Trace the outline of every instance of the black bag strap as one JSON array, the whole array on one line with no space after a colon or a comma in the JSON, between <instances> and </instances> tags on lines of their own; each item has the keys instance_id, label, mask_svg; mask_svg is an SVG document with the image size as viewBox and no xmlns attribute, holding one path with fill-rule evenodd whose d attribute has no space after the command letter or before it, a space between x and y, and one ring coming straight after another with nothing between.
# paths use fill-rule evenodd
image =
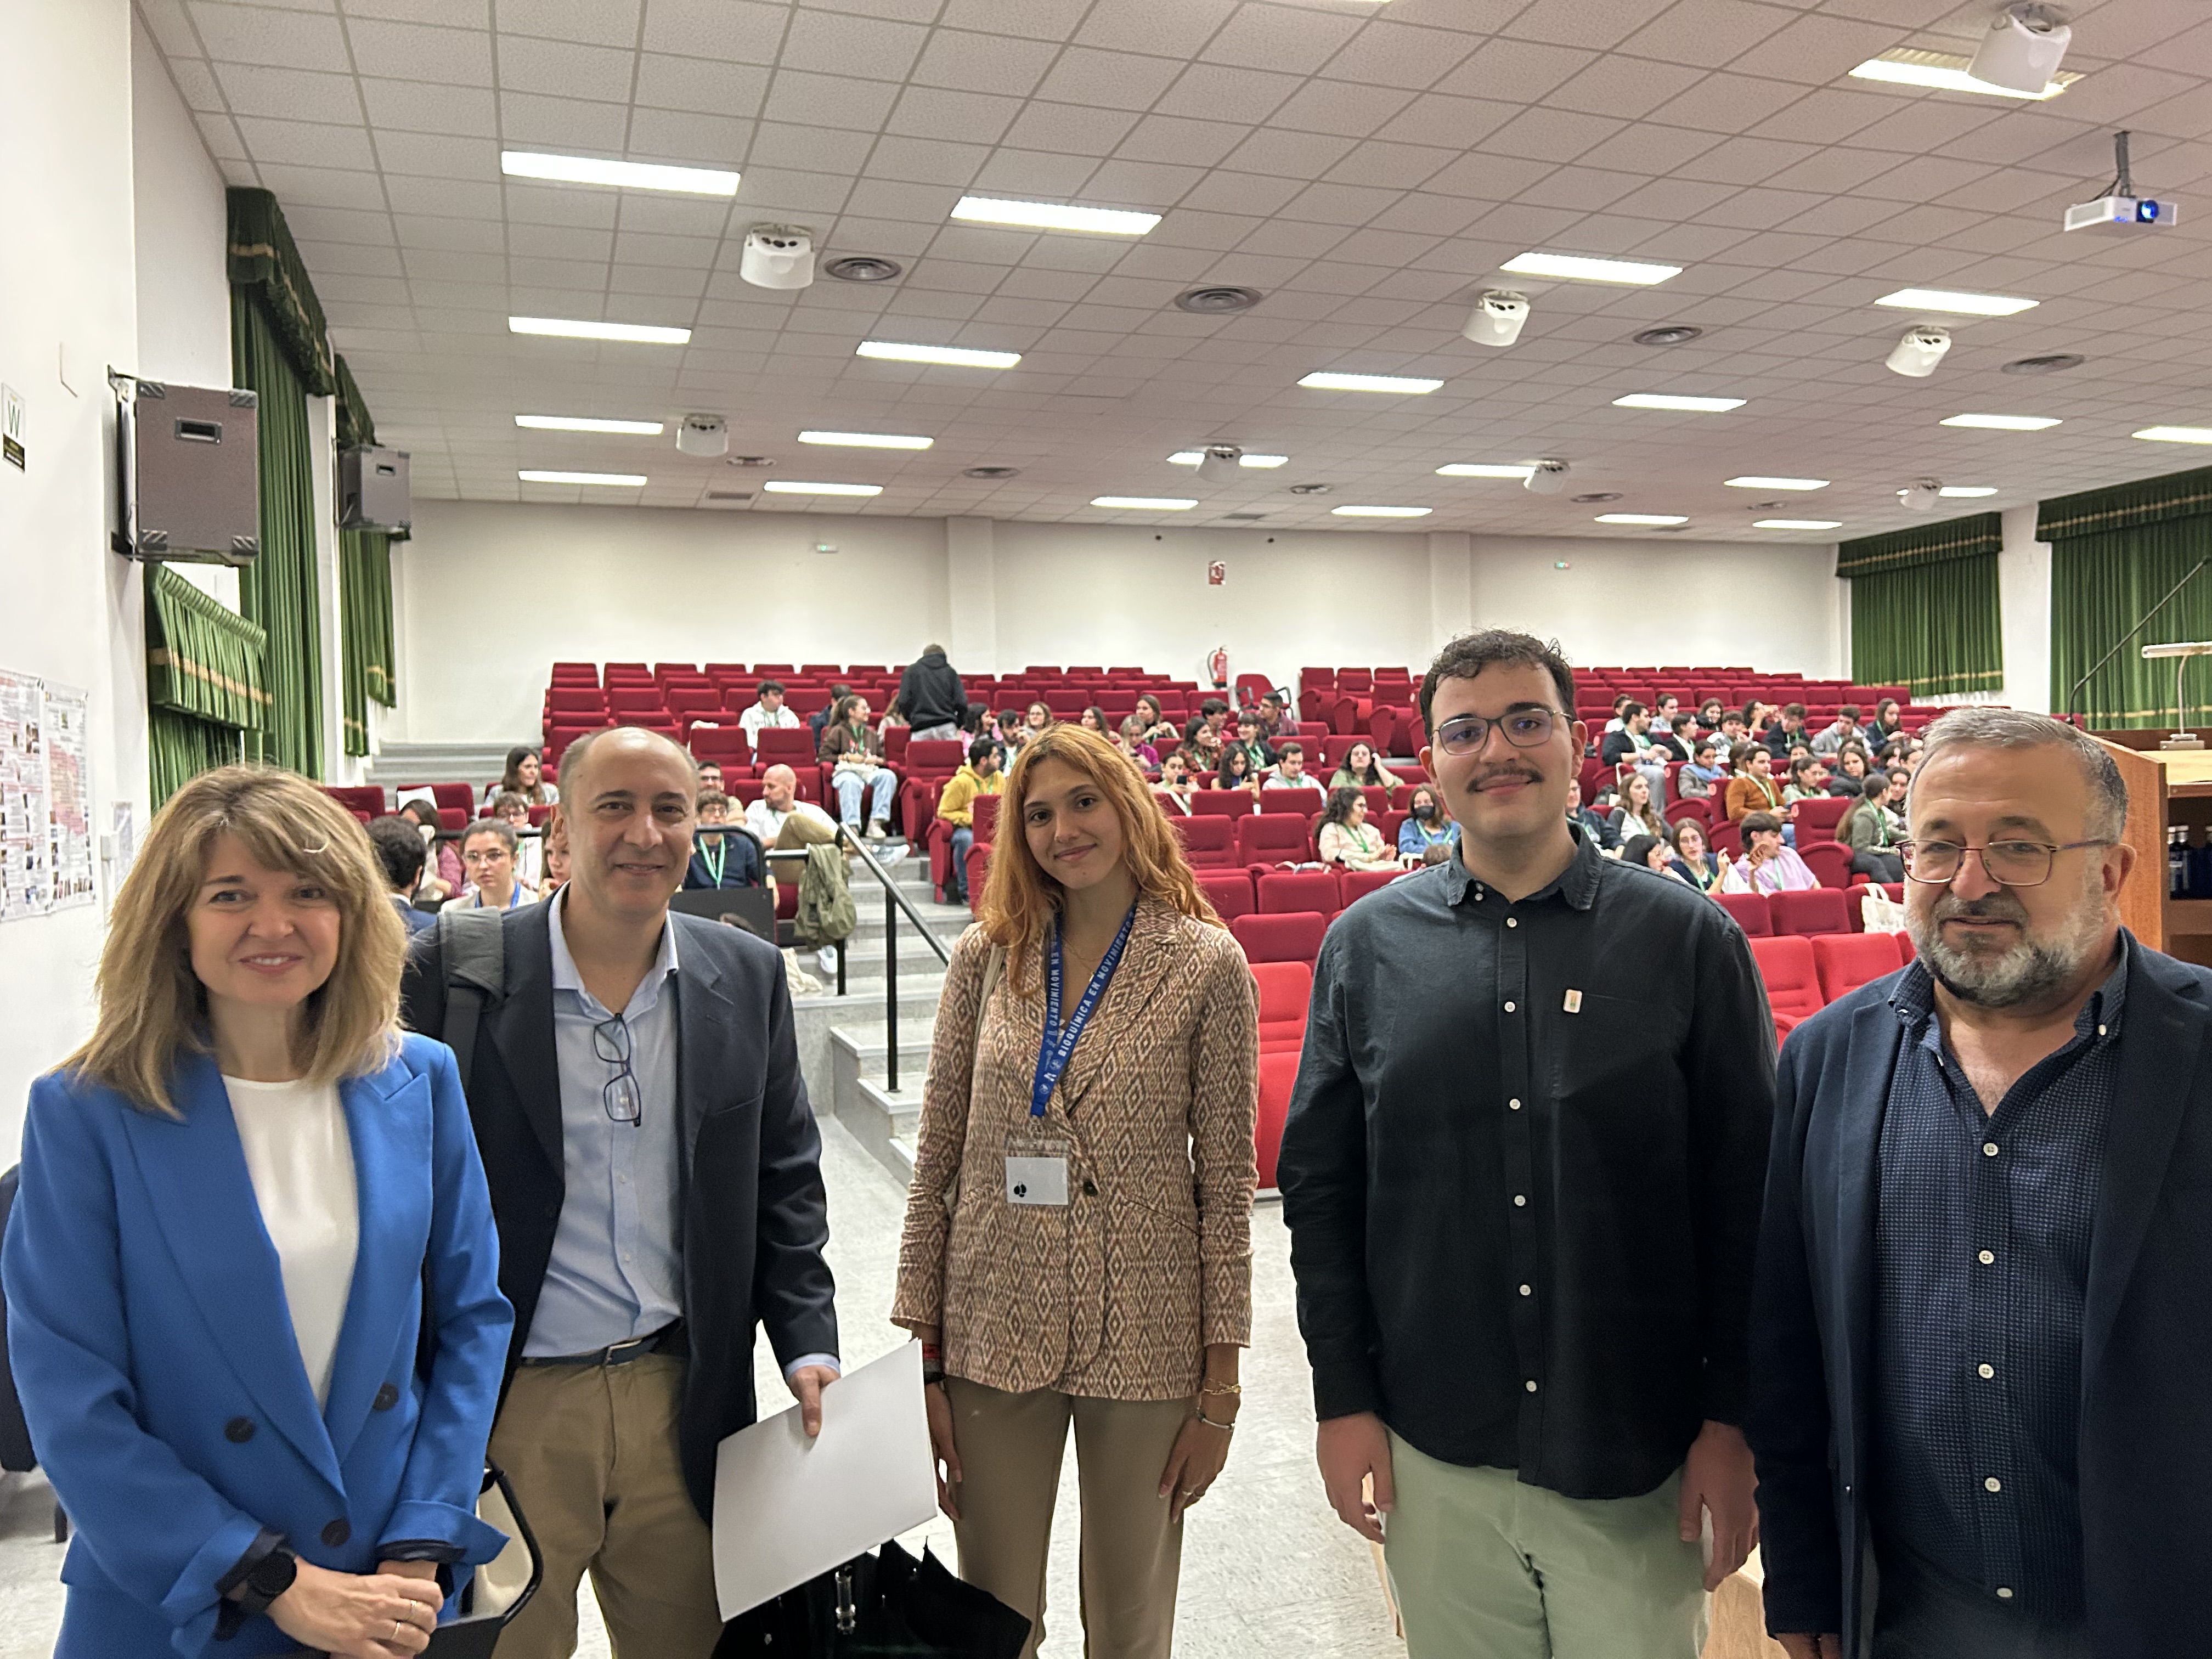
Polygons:
<instances>
[{"instance_id":1,"label":"black bag strap","mask_svg":"<svg viewBox=\"0 0 2212 1659\"><path fill-rule=\"evenodd\" d=\"M465 1092L470 1084L473 1054L482 1016L487 1005L504 996L503 912L447 906L438 911L436 924L447 1000L443 1039L454 1054Z\"/></svg>"}]
</instances>

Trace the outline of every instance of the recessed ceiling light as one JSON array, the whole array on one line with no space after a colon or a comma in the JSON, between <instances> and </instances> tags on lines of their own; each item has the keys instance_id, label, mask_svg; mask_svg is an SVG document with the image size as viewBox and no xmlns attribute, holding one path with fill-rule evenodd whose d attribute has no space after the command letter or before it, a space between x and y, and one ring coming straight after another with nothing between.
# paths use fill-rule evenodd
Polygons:
<instances>
[{"instance_id":1,"label":"recessed ceiling light","mask_svg":"<svg viewBox=\"0 0 2212 1659\"><path fill-rule=\"evenodd\" d=\"M1239 465L1243 467L1257 469L1273 469L1285 465L1290 457L1283 455L1248 453L1240 455ZM1203 452L1196 450L1176 452L1168 458L1170 464L1197 466L1203 459Z\"/></svg>"},{"instance_id":2,"label":"recessed ceiling light","mask_svg":"<svg viewBox=\"0 0 2212 1659\"><path fill-rule=\"evenodd\" d=\"M1939 423L1948 427L2017 431L2037 431L2049 428L2061 423L2059 418L2002 415L1967 413L1948 417Z\"/></svg>"},{"instance_id":3,"label":"recessed ceiling light","mask_svg":"<svg viewBox=\"0 0 2212 1659\"><path fill-rule=\"evenodd\" d=\"M688 343L691 334L689 328L586 320L510 316L507 322L511 333L646 343L681 345Z\"/></svg>"},{"instance_id":4,"label":"recessed ceiling light","mask_svg":"<svg viewBox=\"0 0 2212 1659\"><path fill-rule=\"evenodd\" d=\"M1158 224L1162 216L1156 213L1028 202L969 196L961 198L949 216L955 220L1009 225L1035 228L1084 231L1126 235L1142 235Z\"/></svg>"},{"instance_id":5,"label":"recessed ceiling light","mask_svg":"<svg viewBox=\"0 0 2212 1659\"><path fill-rule=\"evenodd\" d=\"M2030 356L2008 362L2001 367L2001 372L2009 374L2041 375L2066 371L2081 365L2087 360L2083 355L2070 353L2055 353Z\"/></svg>"},{"instance_id":6,"label":"recessed ceiling light","mask_svg":"<svg viewBox=\"0 0 2212 1659\"><path fill-rule=\"evenodd\" d=\"M1724 480L1725 486L1747 489L1808 491L1829 487L1830 480L1746 475Z\"/></svg>"},{"instance_id":7,"label":"recessed ceiling light","mask_svg":"<svg viewBox=\"0 0 2212 1659\"><path fill-rule=\"evenodd\" d=\"M516 474L521 482L532 483L638 487L647 483L647 475L551 470L521 470Z\"/></svg>"},{"instance_id":8,"label":"recessed ceiling light","mask_svg":"<svg viewBox=\"0 0 2212 1659\"><path fill-rule=\"evenodd\" d=\"M878 256L845 256L831 261L822 267L824 273L836 279L848 282L869 283L892 280L902 273L902 267L896 261Z\"/></svg>"},{"instance_id":9,"label":"recessed ceiling light","mask_svg":"<svg viewBox=\"0 0 2212 1659\"><path fill-rule=\"evenodd\" d=\"M1435 470L1437 476L1525 480L1536 471L1534 464L1449 464Z\"/></svg>"},{"instance_id":10,"label":"recessed ceiling light","mask_svg":"<svg viewBox=\"0 0 2212 1659\"><path fill-rule=\"evenodd\" d=\"M1406 394L1431 393L1443 386L1443 380L1434 379L1323 372L1314 372L1301 378L1297 384L1306 388Z\"/></svg>"},{"instance_id":11,"label":"recessed ceiling light","mask_svg":"<svg viewBox=\"0 0 2212 1659\"><path fill-rule=\"evenodd\" d=\"M1766 529L1796 531L1822 531L1840 527L1842 521L1819 520L1767 519L1754 521L1753 527Z\"/></svg>"},{"instance_id":12,"label":"recessed ceiling light","mask_svg":"<svg viewBox=\"0 0 2212 1659\"><path fill-rule=\"evenodd\" d=\"M1974 486L1942 486L1938 493L1942 497L1959 499L1973 498L1985 498L1999 492L1996 487Z\"/></svg>"},{"instance_id":13,"label":"recessed ceiling light","mask_svg":"<svg viewBox=\"0 0 2212 1659\"><path fill-rule=\"evenodd\" d=\"M933 445L933 439L925 436L809 430L803 430L797 434L799 441L809 444L908 450L927 450Z\"/></svg>"},{"instance_id":14,"label":"recessed ceiling light","mask_svg":"<svg viewBox=\"0 0 2212 1659\"><path fill-rule=\"evenodd\" d=\"M2040 92L2026 92L1978 80L1969 73L1970 58L1912 48L1894 48L1856 66L1848 73L1853 77L1898 84L1979 94L2039 101L2055 97L2080 78L2079 73L2063 71L2054 76Z\"/></svg>"},{"instance_id":15,"label":"recessed ceiling light","mask_svg":"<svg viewBox=\"0 0 2212 1659\"><path fill-rule=\"evenodd\" d=\"M611 161L543 153L509 150L501 153L501 171L507 175L559 182L590 184L732 198L738 190L740 176L736 171Z\"/></svg>"},{"instance_id":16,"label":"recessed ceiling light","mask_svg":"<svg viewBox=\"0 0 2212 1659\"><path fill-rule=\"evenodd\" d=\"M1120 510L1172 511L1188 510L1198 505L1194 499L1113 495L1103 495L1092 499L1090 504L1095 507Z\"/></svg>"},{"instance_id":17,"label":"recessed ceiling light","mask_svg":"<svg viewBox=\"0 0 2212 1659\"><path fill-rule=\"evenodd\" d=\"M1698 327L1683 325L1658 326L1643 331L1632 337L1632 343L1652 347L1669 346L1690 342L1701 337L1704 331Z\"/></svg>"},{"instance_id":18,"label":"recessed ceiling light","mask_svg":"<svg viewBox=\"0 0 2212 1659\"><path fill-rule=\"evenodd\" d=\"M1613 400L1614 406L1632 408L1699 412L1723 412L1741 407L1747 400L1741 398L1699 397L1641 393L1626 395Z\"/></svg>"},{"instance_id":19,"label":"recessed ceiling light","mask_svg":"<svg viewBox=\"0 0 2212 1659\"><path fill-rule=\"evenodd\" d=\"M1881 296L1873 302L1881 306L1925 312L1984 316L2010 316L2036 307L2040 301L2023 298L1926 289L1907 288Z\"/></svg>"},{"instance_id":20,"label":"recessed ceiling light","mask_svg":"<svg viewBox=\"0 0 2212 1659\"><path fill-rule=\"evenodd\" d=\"M531 429L585 432L636 435L659 435L664 430L664 422L656 422L532 415L519 415L514 417L516 427Z\"/></svg>"},{"instance_id":21,"label":"recessed ceiling light","mask_svg":"<svg viewBox=\"0 0 2212 1659\"><path fill-rule=\"evenodd\" d=\"M855 355L862 357L930 364L997 369L1010 368L1020 362L1020 353L878 341L864 341L856 347Z\"/></svg>"},{"instance_id":22,"label":"recessed ceiling light","mask_svg":"<svg viewBox=\"0 0 2212 1659\"><path fill-rule=\"evenodd\" d=\"M1642 514L1607 514L1595 516L1595 522L1615 525L1649 526L1670 526L1686 524L1689 521L1686 515Z\"/></svg>"},{"instance_id":23,"label":"recessed ceiling light","mask_svg":"<svg viewBox=\"0 0 2212 1659\"><path fill-rule=\"evenodd\" d=\"M1342 505L1331 509L1333 515L1395 518L1410 518L1427 515L1434 510L1426 507L1383 506L1375 505Z\"/></svg>"},{"instance_id":24,"label":"recessed ceiling light","mask_svg":"<svg viewBox=\"0 0 2212 1659\"><path fill-rule=\"evenodd\" d=\"M809 482L777 479L765 481L761 488L772 493L804 494L848 496L873 496L882 494L881 485L838 483Z\"/></svg>"},{"instance_id":25,"label":"recessed ceiling light","mask_svg":"<svg viewBox=\"0 0 2212 1659\"><path fill-rule=\"evenodd\" d=\"M2199 444L2212 444L2212 428L2199 428L2172 426L2153 426L2136 431L2131 435L2137 439L2155 441Z\"/></svg>"},{"instance_id":26,"label":"recessed ceiling light","mask_svg":"<svg viewBox=\"0 0 2212 1659\"><path fill-rule=\"evenodd\" d=\"M1668 264L1529 251L1506 262L1498 269L1510 274L1634 285L1650 285L1662 283L1680 273L1681 267Z\"/></svg>"}]
</instances>

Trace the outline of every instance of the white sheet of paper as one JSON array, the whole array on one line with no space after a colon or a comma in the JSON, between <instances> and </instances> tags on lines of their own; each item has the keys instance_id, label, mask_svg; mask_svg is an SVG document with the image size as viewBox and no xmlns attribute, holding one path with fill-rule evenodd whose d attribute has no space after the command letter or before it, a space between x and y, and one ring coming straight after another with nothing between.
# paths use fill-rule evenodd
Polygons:
<instances>
[{"instance_id":1,"label":"white sheet of paper","mask_svg":"<svg viewBox=\"0 0 2212 1659\"><path fill-rule=\"evenodd\" d=\"M927 1522L936 1510L936 1488L921 1382L921 1344L909 1343L848 1374L824 1391L821 1435L809 1442L797 1406L724 1439L718 1449L712 1534L716 1589L721 1617L729 1620Z\"/></svg>"}]
</instances>

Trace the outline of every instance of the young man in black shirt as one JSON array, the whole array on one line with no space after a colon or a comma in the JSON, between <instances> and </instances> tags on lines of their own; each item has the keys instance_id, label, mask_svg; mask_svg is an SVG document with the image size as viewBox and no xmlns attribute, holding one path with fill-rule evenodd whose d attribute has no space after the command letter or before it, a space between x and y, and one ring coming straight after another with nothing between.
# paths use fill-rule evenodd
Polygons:
<instances>
[{"instance_id":1,"label":"young man in black shirt","mask_svg":"<svg viewBox=\"0 0 2212 1659\"><path fill-rule=\"evenodd\" d=\"M1749 1294L1775 1082L1771 1017L1746 939L1725 912L1685 884L1607 859L1566 814L1584 743L1571 672L1555 648L1522 635L1489 630L1446 647L1421 688L1426 765L1463 830L1458 857L1373 893L1330 928L1318 963L1308 1036L1279 1164L1302 1325L1315 1377L1320 1463L1330 1504L1351 1527L1384 1543L1412 1659L1695 1659L1704 1639L1704 1595L1741 1564L1755 1540L1753 1462L1743 1439ZM1701 1561L1700 1522L1710 1515L1711 1559Z\"/></svg>"}]
</instances>

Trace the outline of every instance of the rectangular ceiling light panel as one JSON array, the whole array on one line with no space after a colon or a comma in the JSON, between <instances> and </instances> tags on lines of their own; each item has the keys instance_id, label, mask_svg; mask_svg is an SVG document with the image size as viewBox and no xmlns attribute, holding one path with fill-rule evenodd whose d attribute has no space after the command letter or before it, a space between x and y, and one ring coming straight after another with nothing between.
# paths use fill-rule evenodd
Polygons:
<instances>
[{"instance_id":1,"label":"rectangular ceiling light panel","mask_svg":"<svg viewBox=\"0 0 2212 1659\"><path fill-rule=\"evenodd\" d=\"M1437 476L1523 480L1532 476L1537 469L1534 465L1449 464L1435 470Z\"/></svg>"},{"instance_id":2,"label":"rectangular ceiling light panel","mask_svg":"<svg viewBox=\"0 0 2212 1659\"><path fill-rule=\"evenodd\" d=\"M2059 71L2040 92L2026 92L1975 79L1969 72L1972 58L1912 48L1893 48L1856 66L1849 73L1851 77L1893 84L1972 93L2027 100L2040 100L2056 97L2081 76L2075 71Z\"/></svg>"},{"instance_id":3,"label":"rectangular ceiling light panel","mask_svg":"<svg viewBox=\"0 0 2212 1659\"><path fill-rule=\"evenodd\" d=\"M1285 465L1290 458L1283 455L1245 453L1239 458L1239 464L1242 467L1258 469L1273 469ZM1197 466L1203 459L1203 451L1190 450L1175 453L1167 458L1171 465Z\"/></svg>"},{"instance_id":4,"label":"rectangular ceiling light panel","mask_svg":"<svg viewBox=\"0 0 2212 1659\"><path fill-rule=\"evenodd\" d=\"M1746 475L1724 481L1726 486L1743 489L1810 491L1829 487L1830 480Z\"/></svg>"},{"instance_id":5,"label":"rectangular ceiling light panel","mask_svg":"<svg viewBox=\"0 0 2212 1659\"><path fill-rule=\"evenodd\" d=\"M771 480L763 483L762 489L770 493L788 494L803 494L866 497L881 495L883 487L879 485L837 483L807 482L791 480Z\"/></svg>"},{"instance_id":6,"label":"rectangular ceiling light panel","mask_svg":"<svg viewBox=\"0 0 2212 1659\"><path fill-rule=\"evenodd\" d=\"M1824 531L1840 527L1843 521L1815 520L1768 519L1754 521L1753 528L1795 531Z\"/></svg>"},{"instance_id":7,"label":"rectangular ceiling light panel","mask_svg":"<svg viewBox=\"0 0 2212 1659\"><path fill-rule=\"evenodd\" d=\"M2044 430L2062 423L2060 418L1992 414L1965 413L1948 417L1939 423L1947 427L2027 432Z\"/></svg>"},{"instance_id":8,"label":"rectangular ceiling light panel","mask_svg":"<svg viewBox=\"0 0 2212 1659\"><path fill-rule=\"evenodd\" d=\"M1180 511L1193 508L1198 504L1194 499L1112 495L1103 495L1092 499L1090 504L1094 507L1121 510L1157 511Z\"/></svg>"},{"instance_id":9,"label":"rectangular ceiling light panel","mask_svg":"<svg viewBox=\"0 0 2212 1659\"><path fill-rule=\"evenodd\" d=\"M517 415L514 422L519 428L634 435L659 435L664 430L664 423L657 422L534 415Z\"/></svg>"},{"instance_id":10,"label":"rectangular ceiling light panel","mask_svg":"<svg viewBox=\"0 0 2212 1659\"><path fill-rule=\"evenodd\" d=\"M1374 505L1344 505L1331 509L1333 515L1389 518L1410 518L1427 515L1434 510L1425 507L1382 506Z\"/></svg>"},{"instance_id":11,"label":"rectangular ceiling light panel","mask_svg":"<svg viewBox=\"0 0 2212 1659\"><path fill-rule=\"evenodd\" d=\"M2200 428L2173 426L2153 426L2136 431L2131 435L2136 439L2155 441L2200 444L2212 444L2212 428Z\"/></svg>"},{"instance_id":12,"label":"rectangular ceiling light panel","mask_svg":"<svg viewBox=\"0 0 2212 1659\"><path fill-rule=\"evenodd\" d=\"M1011 368L1020 362L1020 353L870 340L858 344L854 355L867 358L945 366L998 369Z\"/></svg>"},{"instance_id":13,"label":"rectangular ceiling light panel","mask_svg":"<svg viewBox=\"0 0 2212 1659\"><path fill-rule=\"evenodd\" d=\"M1692 412L1725 412L1742 406L1747 400L1739 398L1639 393L1627 395L1613 400L1614 406L1633 408Z\"/></svg>"},{"instance_id":14,"label":"rectangular ceiling light panel","mask_svg":"<svg viewBox=\"0 0 2212 1659\"><path fill-rule=\"evenodd\" d=\"M956 220L1036 228L1091 232L1122 235L1142 235L1158 225L1163 216L1150 212L1017 201L969 196L962 198L949 216Z\"/></svg>"},{"instance_id":15,"label":"rectangular ceiling light panel","mask_svg":"<svg viewBox=\"0 0 2212 1659\"><path fill-rule=\"evenodd\" d=\"M520 470L516 476L524 483L554 484L641 487L648 482L646 475L554 470Z\"/></svg>"},{"instance_id":16,"label":"rectangular ceiling light panel","mask_svg":"<svg viewBox=\"0 0 2212 1659\"><path fill-rule=\"evenodd\" d=\"M1403 394L1424 394L1435 392L1443 385L1443 380L1434 379L1323 372L1314 372L1301 378L1297 384L1301 386L1314 389Z\"/></svg>"},{"instance_id":17,"label":"rectangular ceiling light panel","mask_svg":"<svg viewBox=\"0 0 2212 1659\"><path fill-rule=\"evenodd\" d=\"M1938 493L1944 498L1961 499L1984 498L1993 495L1999 492L1996 487L1974 486L1943 486Z\"/></svg>"},{"instance_id":18,"label":"rectangular ceiling light panel","mask_svg":"<svg viewBox=\"0 0 2212 1659\"><path fill-rule=\"evenodd\" d=\"M933 447L934 439L926 436L806 430L798 433L798 441L804 443L829 446L871 447L915 451L927 450Z\"/></svg>"},{"instance_id":19,"label":"rectangular ceiling light panel","mask_svg":"<svg viewBox=\"0 0 2212 1659\"><path fill-rule=\"evenodd\" d=\"M681 327L627 324L588 320L510 316L507 324L512 333L628 343L681 345L688 343L691 330Z\"/></svg>"},{"instance_id":20,"label":"rectangular ceiling light panel","mask_svg":"<svg viewBox=\"0 0 2212 1659\"><path fill-rule=\"evenodd\" d=\"M1877 298L1873 303L1890 307L1942 313L2000 317L2017 314L2040 304L2038 301L2016 297L1907 287Z\"/></svg>"},{"instance_id":21,"label":"rectangular ceiling light panel","mask_svg":"<svg viewBox=\"0 0 2212 1659\"><path fill-rule=\"evenodd\" d=\"M1680 274L1682 268L1668 264L1529 251L1501 264L1500 270L1516 275L1632 285L1650 285L1662 283Z\"/></svg>"},{"instance_id":22,"label":"rectangular ceiling light panel","mask_svg":"<svg viewBox=\"0 0 2212 1659\"><path fill-rule=\"evenodd\" d=\"M1669 526L1688 523L1688 518L1684 515L1623 514L1607 514L1596 516L1595 522L1615 525L1651 526Z\"/></svg>"},{"instance_id":23,"label":"rectangular ceiling light panel","mask_svg":"<svg viewBox=\"0 0 2212 1659\"><path fill-rule=\"evenodd\" d=\"M738 171L641 163L507 149L501 154L501 170L506 175L556 182L599 185L730 198L735 195L741 178Z\"/></svg>"}]
</instances>

